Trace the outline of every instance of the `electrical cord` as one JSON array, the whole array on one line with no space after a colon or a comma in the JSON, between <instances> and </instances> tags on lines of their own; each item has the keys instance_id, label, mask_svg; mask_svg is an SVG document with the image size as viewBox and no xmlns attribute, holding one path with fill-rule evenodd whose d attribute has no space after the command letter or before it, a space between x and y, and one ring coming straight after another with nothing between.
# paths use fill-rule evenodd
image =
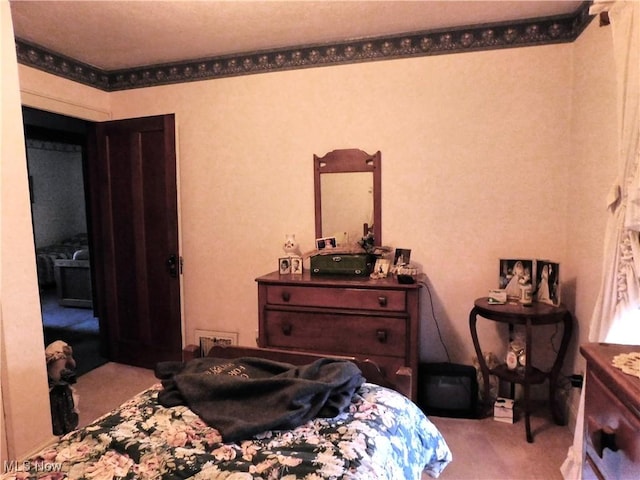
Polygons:
<instances>
[{"instance_id":1,"label":"electrical cord","mask_svg":"<svg viewBox=\"0 0 640 480\"><path fill-rule=\"evenodd\" d=\"M427 292L429 296L430 308L438 334L440 341L444 349L445 353L447 357L448 363L451 363L451 358L448 351L447 347L443 339L434 308L433 299L430 289L428 285L425 280L420 280L418 283L426 288Z\"/></svg>"}]
</instances>

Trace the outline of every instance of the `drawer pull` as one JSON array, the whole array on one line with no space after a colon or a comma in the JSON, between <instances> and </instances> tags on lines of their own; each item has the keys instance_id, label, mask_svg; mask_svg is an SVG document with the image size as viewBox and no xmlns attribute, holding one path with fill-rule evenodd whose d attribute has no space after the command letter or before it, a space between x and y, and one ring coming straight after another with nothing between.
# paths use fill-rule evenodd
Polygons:
<instances>
[{"instance_id":1,"label":"drawer pull","mask_svg":"<svg viewBox=\"0 0 640 480\"><path fill-rule=\"evenodd\" d=\"M604 452L604 450L608 448L610 450L614 452L618 451L618 447L616 441L616 435L615 431L611 428L606 426L596 432L599 437L600 442L594 442L598 454L602 459Z\"/></svg>"},{"instance_id":2,"label":"drawer pull","mask_svg":"<svg viewBox=\"0 0 640 480\"><path fill-rule=\"evenodd\" d=\"M379 306L384 307L386 307L388 302L387 301L387 297L383 296L379 296L378 299Z\"/></svg>"},{"instance_id":3,"label":"drawer pull","mask_svg":"<svg viewBox=\"0 0 640 480\"><path fill-rule=\"evenodd\" d=\"M282 325L282 333L286 336L290 336L292 332L292 325L290 324L286 324Z\"/></svg>"},{"instance_id":4,"label":"drawer pull","mask_svg":"<svg viewBox=\"0 0 640 480\"><path fill-rule=\"evenodd\" d=\"M377 338L380 343L386 343L388 335L386 330L377 330L376 335Z\"/></svg>"},{"instance_id":5,"label":"drawer pull","mask_svg":"<svg viewBox=\"0 0 640 480\"><path fill-rule=\"evenodd\" d=\"M290 293L285 291L283 291L281 296L283 301L285 302L289 302L291 297Z\"/></svg>"}]
</instances>

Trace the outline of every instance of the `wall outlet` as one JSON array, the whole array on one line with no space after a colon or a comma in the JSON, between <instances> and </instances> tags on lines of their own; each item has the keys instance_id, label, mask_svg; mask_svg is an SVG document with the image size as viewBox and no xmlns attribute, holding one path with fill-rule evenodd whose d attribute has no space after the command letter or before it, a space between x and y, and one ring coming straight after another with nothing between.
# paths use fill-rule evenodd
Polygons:
<instances>
[{"instance_id":1,"label":"wall outlet","mask_svg":"<svg viewBox=\"0 0 640 480\"><path fill-rule=\"evenodd\" d=\"M225 347L227 346L238 345L238 333L235 332L200 330L195 330L195 338L196 342L200 347L204 356L213 346L221 346Z\"/></svg>"}]
</instances>

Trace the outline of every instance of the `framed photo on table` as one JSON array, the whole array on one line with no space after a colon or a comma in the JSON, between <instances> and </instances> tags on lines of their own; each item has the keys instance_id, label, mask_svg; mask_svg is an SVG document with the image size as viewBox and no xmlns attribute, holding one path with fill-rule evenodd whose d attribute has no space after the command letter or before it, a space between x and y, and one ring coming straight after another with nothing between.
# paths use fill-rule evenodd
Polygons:
<instances>
[{"instance_id":1,"label":"framed photo on table","mask_svg":"<svg viewBox=\"0 0 640 480\"><path fill-rule=\"evenodd\" d=\"M560 306L560 264L546 260L536 260L536 275L534 299L539 302L545 303L556 306Z\"/></svg>"},{"instance_id":2,"label":"framed photo on table","mask_svg":"<svg viewBox=\"0 0 640 480\"><path fill-rule=\"evenodd\" d=\"M532 286L533 279L534 261L530 259L512 258L510 259L500 259L499 276L499 284L497 288L506 290L507 300L517 300L522 296L521 287Z\"/></svg>"}]
</instances>

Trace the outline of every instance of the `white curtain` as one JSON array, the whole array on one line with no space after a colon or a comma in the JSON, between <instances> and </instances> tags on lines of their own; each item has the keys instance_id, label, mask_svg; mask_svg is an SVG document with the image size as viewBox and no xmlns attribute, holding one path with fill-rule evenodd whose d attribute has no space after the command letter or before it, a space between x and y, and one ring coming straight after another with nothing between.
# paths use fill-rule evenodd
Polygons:
<instances>
[{"instance_id":1,"label":"white curtain","mask_svg":"<svg viewBox=\"0 0 640 480\"><path fill-rule=\"evenodd\" d=\"M640 227L640 181L638 141L639 137L640 85L640 11L638 1L617 1L612 4L608 1L616 65L618 129L619 133L618 156L619 173L608 200L610 214L605 235L603 273L601 288L594 310L589 331L589 342L605 341L615 343L640 344L640 285L638 277L640 273L640 249L638 244ZM631 321L636 328L628 328Z\"/></svg>"},{"instance_id":2,"label":"white curtain","mask_svg":"<svg viewBox=\"0 0 640 480\"><path fill-rule=\"evenodd\" d=\"M601 1L596 0L589 13L608 12L612 31L617 83L618 147L618 176L607 200L607 206L610 214L605 232L602 281L589 328L589 341L640 345L640 152L639 148L640 126L640 4L635 0ZM573 443L561 468L562 475L566 480L582 478L584 391L584 386L581 395Z\"/></svg>"}]
</instances>

